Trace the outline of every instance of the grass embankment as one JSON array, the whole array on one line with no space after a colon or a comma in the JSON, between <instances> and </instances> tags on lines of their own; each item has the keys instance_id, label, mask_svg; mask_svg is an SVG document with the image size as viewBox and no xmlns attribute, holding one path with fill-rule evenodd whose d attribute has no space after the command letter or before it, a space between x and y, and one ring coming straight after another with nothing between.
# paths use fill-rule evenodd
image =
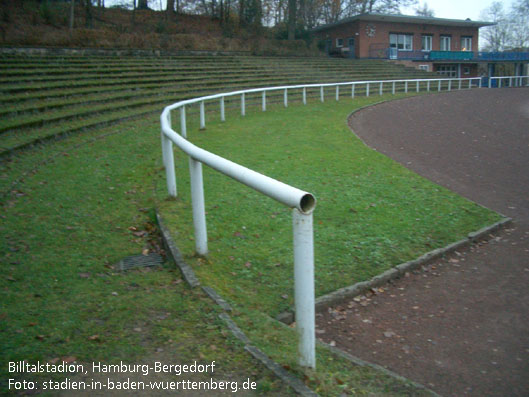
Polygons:
<instances>
[{"instance_id":1,"label":"grass embankment","mask_svg":"<svg viewBox=\"0 0 529 397\"><path fill-rule=\"evenodd\" d=\"M31 57L5 56L0 59L0 73L5 73L0 82L0 156L6 156L39 142L52 140L90 129L98 128L133 117L143 117L154 112L160 112L164 105L180 100L218 92L254 87L260 87L313 82L327 82L360 80L368 78L386 79L400 77L424 77L424 72L397 67L380 61L359 61L312 58L222 57L161 57L157 58L107 57Z\"/></svg>"}]
</instances>

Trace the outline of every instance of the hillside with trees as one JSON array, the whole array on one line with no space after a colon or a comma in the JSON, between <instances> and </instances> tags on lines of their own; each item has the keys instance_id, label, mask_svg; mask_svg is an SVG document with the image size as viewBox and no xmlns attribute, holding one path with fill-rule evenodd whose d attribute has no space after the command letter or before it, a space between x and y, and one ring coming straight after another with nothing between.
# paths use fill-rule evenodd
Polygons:
<instances>
[{"instance_id":1,"label":"hillside with trees","mask_svg":"<svg viewBox=\"0 0 529 397\"><path fill-rule=\"evenodd\" d=\"M173 51L191 50L234 51L244 51L260 55L319 55L318 44L311 36L310 30L320 24L331 23L343 18L364 12L398 13L402 7L412 4L413 0L162 0L0 0L1 7L0 22L0 46L85 47L108 48L126 48Z\"/></svg>"}]
</instances>

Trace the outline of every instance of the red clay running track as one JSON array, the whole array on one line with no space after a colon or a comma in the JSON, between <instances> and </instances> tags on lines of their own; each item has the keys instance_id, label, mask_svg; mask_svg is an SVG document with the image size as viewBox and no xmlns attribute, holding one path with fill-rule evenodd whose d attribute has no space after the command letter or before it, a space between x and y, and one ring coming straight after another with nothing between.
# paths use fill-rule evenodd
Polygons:
<instances>
[{"instance_id":1,"label":"red clay running track","mask_svg":"<svg viewBox=\"0 0 529 397\"><path fill-rule=\"evenodd\" d=\"M396 160L417 173L466 197L514 219L512 227L499 233L487 243L477 244L390 284L382 292L360 302L347 302L317 316L318 334L320 338L371 362L375 362L424 385L445 396L529 396L529 88L512 88L508 89L477 89L409 98L380 104L355 113L349 120L350 127L366 144Z\"/></svg>"}]
</instances>

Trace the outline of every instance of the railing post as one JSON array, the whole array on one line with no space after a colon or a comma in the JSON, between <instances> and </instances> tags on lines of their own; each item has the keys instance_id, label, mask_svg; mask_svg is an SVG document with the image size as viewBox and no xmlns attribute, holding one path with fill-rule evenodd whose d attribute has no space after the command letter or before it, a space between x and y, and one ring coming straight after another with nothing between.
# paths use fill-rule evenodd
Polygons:
<instances>
[{"instance_id":1,"label":"railing post","mask_svg":"<svg viewBox=\"0 0 529 397\"><path fill-rule=\"evenodd\" d=\"M353 84L352 83L351 92L351 96L354 100L355 94L355 86L357 85Z\"/></svg>"},{"instance_id":2,"label":"railing post","mask_svg":"<svg viewBox=\"0 0 529 397\"><path fill-rule=\"evenodd\" d=\"M512 87L513 85L512 86L513 78L511 77L509 77L509 87Z\"/></svg>"},{"instance_id":3,"label":"railing post","mask_svg":"<svg viewBox=\"0 0 529 397\"><path fill-rule=\"evenodd\" d=\"M241 115L244 116L245 116L245 93L242 93L241 96Z\"/></svg>"},{"instance_id":4,"label":"railing post","mask_svg":"<svg viewBox=\"0 0 529 397\"><path fill-rule=\"evenodd\" d=\"M180 107L180 123L181 135L185 138L187 138L187 134L186 117L186 111L185 106L181 106L183 107Z\"/></svg>"},{"instance_id":5,"label":"railing post","mask_svg":"<svg viewBox=\"0 0 529 397\"><path fill-rule=\"evenodd\" d=\"M285 89L284 92L284 106L287 107L288 107L288 93L287 91L289 90Z\"/></svg>"},{"instance_id":6,"label":"railing post","mask_svg":"<svg viewBox=\"0 0 529 397\"><path fill-rule=\"evenodd\" d=\"M419 92L420 88L420 83L418 80L416 83L416 92Z\"/></svg>"},{"instance_id":7,"label":"railing post","mask_svg":"<svg viewBox=\"0 0 529 397\"><path fill-rule=\"evenodd\" d=\"M192 205L193 219L195 234L195 246L196 252L200 255L204 255L208 254L207 235L205 212L204 192L203 188L202 163L189 157L190 180L191 184L191 193Z\"/></svg>"},{"instance_id":8,"label":"railing post","mask_svg":"<svg viewBox=\"0 0 529 397\"><path fill-rule=\"evenodd\" d=\"M383 93L383 83L381 80L379 89L379 93L382 97Z\"/></svg>"},{"instance_id":9,"label":"railing post","mask_svg":"<svg viewBox=\"0 0 529 397\"><path fill-rule=\"evenodd\" d=\"M368 81L366 84L366 97L369 97L370 91L370 84Z\"/></svg>"},{"instance_id":10,"label":"railing post","mask_svg":"<svg viewBox=\"0 0 529 397\"><path fill-rule=\"evenodd\" d=\"M163 164L164 168L167 168L166 149L167 151L166 146L168 143L167 139L163 131L163 129L161 129L161 136L162 152L162 156ZM171 116L171 112L169 111L167 116L169 125L171 126L172 125Z\"/></svg>"},{"instance_id":11,"label":"railing post","mask_svg":"<svg viewBox=\"0 0 529 397\"><path fill-rule=\"evenodd\" d=\"M205 129L205 112L204 101L201 101L200 104L200 129Z\"/></svg>"},{"instance_id":12,"label":"railing post","mask_svg":"<svg viewBox=\"0 0 529 397\"><path fill-rule=\"evenodd\" d=\"M177 197L177 189L175 171L174 161L173 146L173 142L165 136L162 131L163 139L165 142L162 149L164 153L165 162L166 178L166 182L169 196L173 197Z\"/></svg>"},{"instance_id":13,"label":"railing post","mask_svg":"<svg viewBox=\"0 0 529 397\"><path fill-rule=\"evenodd\" d=\"M339 85L336 85L336 101L339 101Z\"/></svg>"},{"instance_id":14,"label":"railing post","mask_svg":"<svg viewBox=\"0 0 529 397\"><path fill-rule=\"evenodd\" d=\"M303 104L306 105L307 103L306 88L307 87L303 87L303 94L302 92L303 100Z\"/></svg>"},{"instance_id":15,"label":"railing post","mask_svg":"<svg viewBox=\"0 0 529 397\"><path fill-rule=\"evenodd\" d=\"M395 89L396 83L397 82L393 81L392 86L392 94L395 95Z\"/></svg>"},{"instance_id":16,"label":"railing post","mask_svg":"<svg viewBox=\"0 0 529 397\"><path fill-rule=\"evenodd\" d=\"M294 259L295 306L296 326L299 338L298 347L298 361L300 366L314 368L316 367L315 346L315 309L314 286L314 259L313 236L313 220L312 213L306 214L302 213L297 209L293 209Z\"/></svg>"},{"instance_id":17,"label":"railing post","mask_svg":"<svg viewBox=\"0 0 529 397\"><path fill-rule=\"evenodd\" d=\"M405 93L408 93L408 81L405 81Z\"/></svg>"},{"instance_id":18,"label":"railing post","mask_svg":"<svg viewBox=\"0 0 529 397\"><path fill-rule=\"evenodd\" d=\"M451 91L451 85L452 81L450 78L448 81L448 91Z\"/></svg>"},{"instance_id":19,"label":"railing post","mask_svg":"<svg viewBox=\"0 0 529 397\"><path fill-rule=\"evenodd\" d=\"M441 90L441 80L439 80L438 83L438 92L442 91Z\"/></svg>"},{"instance_id":20,"label":"railing post","mask_svg":"<svg viewBox=\"0 0 529 397\"><path fill-rule=\"evenodd\" d=\"M166 173L166 183L168 191L169 196L173 197L177 197L177 190L174 161L173 142L169 139L165 135L162 129L161 131L162 155L163 161ZM170 127L172 124L171 117L170 111L168 115L168 121Z\"/></svg>"},{"instance_id":21,"label":"railing post","mask_svg":"<svg viewBox=\"0 0 529 397\"><path fill-rule=\"evenodd\" d=\"M262 110L263 112L266 111L266 91L262 91Z\"/></svg>"},{"instance_id":22,"label":"railing post","mask_svg":"<svg viewBox=\"0 0 529 397\"><path fill-rule=\"evenodd\" d=\"M322 85L320 88L320 92L321 102L324 102L324 88Z\"/></svg>"},{"instance_id":23,"label":"railing post","mask_svg":"<svg viewBox=\"0 0 529 397\"><path fill-rule=\"evenodd\" d=\"M489 77L488 86L489 89L492 88L492 77Z\"/></svg>"},{"instance_id":24,"label":"railing post","mask_svg":"<svg viewBox=\"0 0 529 397\"><path fill-rule=\"evenodd\" d=\"M462 86L462 81L460 78L458 81L458 90L461 90Z\"/></svg>"},{"instance_id":25,"label":"railing post","mask_svg":"<svg viewBox=\"0 0 529 397\"><path fill-rule=\"evenodd\" d=\"M220 115L221 121L225 122L225 100L223 95L220 99Z\"/></svg>"},{"instance_id":26,"label":"railing post","mask_svg":"<svg viewBox=\"0 0 529 397\"><path fill-rule=\"evenodd\" d=\"M471 89L472 87L472 81L473 80L469 79L469 85L468 89Z\"/></svg>"}]
</instances>

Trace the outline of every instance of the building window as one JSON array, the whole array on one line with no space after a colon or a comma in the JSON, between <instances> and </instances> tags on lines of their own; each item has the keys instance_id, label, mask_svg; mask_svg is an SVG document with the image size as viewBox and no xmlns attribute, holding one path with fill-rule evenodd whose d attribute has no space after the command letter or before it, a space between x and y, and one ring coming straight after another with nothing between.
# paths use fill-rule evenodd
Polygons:
<instances>
[{"instance_id":1,"label":"building window","mask_svg":"<svg viewBox=\"0 0 529 397\"><path fill-rule=\"evenodd\" d=\"M430 69L429 65L419 65L419 69L425 71L429 72L430 70Z\"/></svg>"},{"instance_id":2,"label":"building window","mask_svg":"<svg viewBox=\"0 0 529 397\"><path fill-rule=\"evenodd\" d=\"M443 51L450 51L451 49L451 36L440 36L440 50Z\"/></svg>"},{"instance_id":3,"label":"building window","mask_svg":"<svg viewBox=\"0 0 529 397\"><path fill-rule=\"evenodd\" d=\"M390 34L390 48L395 48L402 51L412 51L413 49L413 35L409 34Z\"/></svg>"},{"instance_id":4,"label":"building window","mask_svg":"<svg viewBox=\"0 0 529 397\"><path fill-rule=\"evenodd\" d=\"M461 37L461 51L472 51L472 37Z\"/></svg>"},{"instance_id":5,"label":"building window","mask_svg":"<svg viewBox=\"0 0 529 397\"><path fill-rule=\"evenodd\" d=\"M463 74L466 75L470 75L470 67L463 67Z\"/></svg>"},{"instance_id":6,"label":"building window","mask_svg":"<svg viewBox=\"0 0 529 397\"><path fill-rule=\"evenodd\" d=\"M341 38L337 38L336 41L336 47L343 47L343 39Z\"/></svg>"},{"instance_id":7,"label":"building window","mask_svg":"<svg viewBox=\"0 0 529 397\"><path fill-rule=\"evenodd\" d=\"M432 36L430 35L423 35L422 38L422 51L432 51Z\"/></svg>"},{"instance_id":8,"label":"building window","mask_svg":"<svg viewBox=\"0 0 529 397\"><path fill-rule=\"evenodd\" d=\"M437 69L437 73L444 76L451 77L457 77L457 69L456 65L439 65Z\"/></svg>"}]
</instances>

